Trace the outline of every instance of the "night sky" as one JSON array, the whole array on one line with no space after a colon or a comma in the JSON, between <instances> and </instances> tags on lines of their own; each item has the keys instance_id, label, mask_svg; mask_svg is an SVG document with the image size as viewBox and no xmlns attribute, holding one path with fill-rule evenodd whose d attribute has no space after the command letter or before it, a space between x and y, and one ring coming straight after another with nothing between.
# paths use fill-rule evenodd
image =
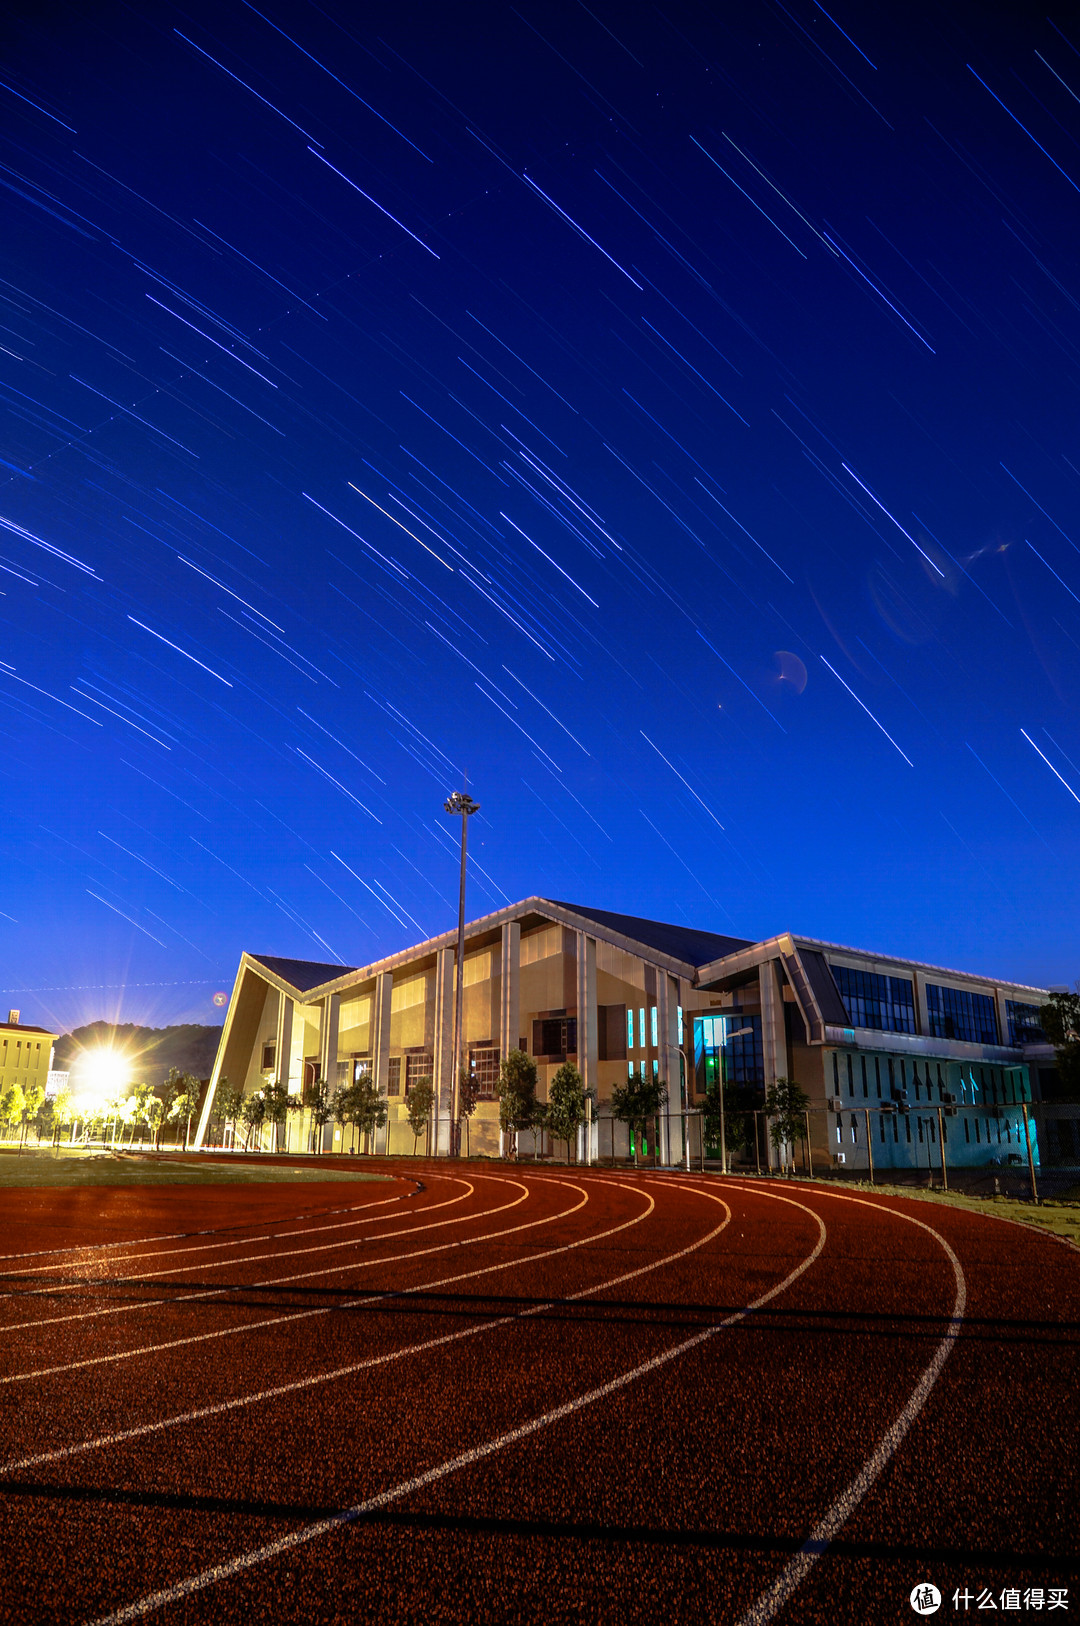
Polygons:
<instances>
[{"instance_id":1,"label":"night sky","mask_svg":"<svg viewBox=\"0 0 1080 1626\"><path fill-rule=\"evenodd\" d=\"M456 923L458 829L441 804L464 780L483 808L470 824L469 916L536 893L760 939L783 930L1042 985L1075 979L1080 819L1080 31L1071 8L760 3L714 6L519 5L111 4L10 9L0 49L0 386L5 410L0 489L1 982L27 1022L216 1020L242 950L361 965Z\"/></svg>"}]
</instances>

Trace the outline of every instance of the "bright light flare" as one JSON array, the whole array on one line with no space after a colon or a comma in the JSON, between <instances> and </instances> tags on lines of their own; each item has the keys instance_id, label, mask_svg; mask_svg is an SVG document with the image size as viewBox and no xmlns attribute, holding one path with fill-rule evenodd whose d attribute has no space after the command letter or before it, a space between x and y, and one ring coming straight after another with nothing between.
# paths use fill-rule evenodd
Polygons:
<instances>
[{"instance_id":1,"label":"bright light flare","mask_svg":"<svg viewBox=\"0 0 1080 1626\"><path fill-rule=\"evenodd\" d=\"M130 1083L131 1059L122 1053L111 1049L102 1049L85 1053L76 1064L77 1072L76 1092L81 1105L103 1107L119 1098Z\"/></svg>"}]
</instances>

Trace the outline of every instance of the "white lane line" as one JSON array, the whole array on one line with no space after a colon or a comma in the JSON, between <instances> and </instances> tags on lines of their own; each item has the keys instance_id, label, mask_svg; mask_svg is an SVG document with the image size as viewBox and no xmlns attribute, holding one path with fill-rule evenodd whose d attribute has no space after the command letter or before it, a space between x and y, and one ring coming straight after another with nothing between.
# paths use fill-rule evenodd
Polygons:
<instances>
[{"instance_id":1,"label":"white lane line","mask_svg":"<svg viewBox=\"0 0 1080 1626\"><path fill-rule=\"evenodd\" d=\"M272 1231L263 1234L202 1243L193 1243L186 1246L120 1256L108 1261L117 1265L132 1264L179 1254L188 1258L200 1253L238 1247L339 1229L368 1223L368 1218L356 1218L325 1225L308 1226L303 1229L284 1232ZM97 1260L65 1260L57 1263L37 1265L0 1272L0 1285L24 1276L39 1277L48 1272L72 1271L90 1266L101 1268ZM391 1205L401 1201L399 1196L359 1206L352 1213ZM115 1277L86 1277L83 1283L111 1282ZM289 1222L276 1219L266 1223L277 1225ZM3 1292L0 1297L15 1297L19 1295ZM137 1242L117 1246L144 1246ZM464 1201L466 1193L452 1200ZM8 1257L34 1257L29 1254ZM174 1238L161 1238L156 1240L174 1240ZM371 1215L375 1220L383 1216Z\"/></svg>"},{"instance_id":2,"label":"white lane line","mask_svg":"<svg viewBox=\"0 0 1080 1626\"><path fill-rule=\"evenodd\" d=\"M101 1253L113 1249L143 1247L151 1243L217 1235L226 1229L230 1231L256 1229L259 1222L255 1220L233 1226L216 1228L210 1227L176 1233L154 1233L140 1237L46 1249L26 1250L8 1254L0 1254L0 1262L38 1258L51 1258L61 1254L74 1255ZM339 1203L330 1208L312 1210L265 1220L264 1224L286 1224L343 1213L357 1212L374 1205L365 1203L348 1206ZM399 1192L393 1201L400 1201L419 1194L423 1187L413 1178L414 1191ZM396 1175L376 1178L400 1178L407 1181L409 1177Z\"/></svg>"},{"instance_id":3,"label":"white lane line","mask_svg":"<svg viewBox=\"0 0 1080 1626\"><path fill-rule=\"evenodd\" d=\"M63 1293L87 1291L96 1287L124 1286L139 1281L161 1279L186 1272L189 1252L202 1251L198 1249L162 1250L167 1254L184 1253L185 1263L174 1267L121 1275L89 1275L77 1281L13 1292L0 1293L0 1298L26 1300L41 1296L56 1297ZM298 1232L274 1233L244 1238L238 1243L206 1244L211 1249L239 1245L267 1248L272 1241L356 1227L368 1223L367 1218L358 1218L325 1226L314 1226ZM224 1259L218 1264L204 1260L200 1268L209 1270L231 1268L236 1265L276 1257L290 1257L290 1252L275 1254L252 1254L240 1258ZM461 1179L466 1188L463 1193L423 1209L423 1215L466 1201L476 1190L467 1180ZM133 1255L130 1260L119 1259L116 1264L141 1263L143 1259L158 1257L151 1255ZM5 1273L4 1279L21 1275L37 1276L40 1272L34 1267L27 1271ZM386 1236L412 1234L406 1230L366 1239L370 1241L383 1240ZM290 1250L297 1254L320 1251L316 1248ZM41 1269L72 1269L78 1266L57 1265ZM0 1327L0 1332L18 1329L18 1324ZM401 1217L413 1218L415 1211L411 1210ZM456 1217L438 1224L457 1223ZM346 1244L326 1244L330 1248Z\"/></svg>"},{"instance_id":4,"label":"white lane line","mask_svg":"<svg viewBox=\"0 0 1080 1626\"><path fill-rule=\"evenodd\" d=\"M0 1328L0 1334L16 1333L40 1327L130 1313L164 1305L184 1305L192 1302L286 1284L319 1276L330 1276L347 1270L373 1267L383 1261L377 1258L359 1262L353 1261L340 1266L328 1266L283 1277L231 1284L224 1287L208 1287L201 1291L164 1298L140 1300L26 1322L10 1323ZM239 1264L271 1262L276 1259L372 1244L472 1220L485 1220L493 1214L518 1206L528 1195L527 1188L520 1187L524 1195L500 1207L366 1238L343 1240L330 1244L272 1254L260 1254L203 1266L211 1270L231 1268ZM108 1279L90 1286L126 1286L145 1278L155 1283L167 1276L182 1273L183 1267L174 1270L146 1273L145 1277L133 1276ZM23 1299L54 1296L62 1291L74 1291L87 1284L73 1284L68 1287L29 1292L18 1296ZM430 1213L434 1208L453 1205L449 1201L424 1211ZM422 1258L424 1250L418 1250L414 1256ZM410 1257L403 1254L392 1259ZM449 1247L463 1244L450 1242Z\"/></svg>"},{"instance_id":5,"label":"white lane line","mask_svg":"<svg viewBox=\"0 0 1080 1626\"><path fill-rule=\"evenodd\" d=\"M769 1193L761 1193L772 1200L786 1202L808 1214L819 1227L819 1238L810 1253L780 1282L736 1313L577 1397L358 1504L142 1598L92 1622L89 1626L117 1626L144 1616L335 1531L481 1461L598 1402L603 1401L635 1381L665 1367L686 1352L712 1339L783 1292L816 1261L825 1245L826 1229L821 1217L801 1203ZM716 1235L731 1219L729 1208L724 1221L711 1235ZM656 1265L669 1263L666 1257Z\"/></svg>"},{"instance_id":6,"label":"white lane line","mask_svg":"<svg viewBox=\"0 0 1080 1626\"><path fill-rule=\"evenodd\" d=\"M868 1493L905 1438L921 1412L958 1337L965 1313L967 1295L966 1282L960 1261L946 1239L931 1226L885 1204L832 1192L819 1194L854 1203L906 1220L933 1237L942 1247L953 1269L955 1286L954 1303L945 1335L906 1403L860 1471L813 1528L805 1544L753 1606L741 1616L736 1626L766 1626L795 1590Z\"/></svg>"},{"instance_id":7,"label":"white lane line","mask_svg":"<svg viewBox=\"0 0 1080 1626\"><path fill-rule=\"evenodd\" d=\"M492 1318L482 1324L431 1340L389 1352L248 1395L217 1403L155 1422L142 1425L19 1460L0 1464L0 1476L161 1431L166 1428L181 1425L312 1387L382 1365L414 1353L420 1353L461 1339L467 1338L551 1308L551 1304L543 1304L526 1310ZM563 1253L606 1239L632 1227L647 1218L655 1210L655 1202L638 1189L633 1194L646 1199L647 1206L641 1213L609 1229L533 1256L525 1264ZM522 1264L519 1259L483 1267L408 1289L382 1295L380 1302L436 1289ZM360 1300L355 1306L362 1309L376 1300ZM579 1203L570 1212L577 1212L585 1203ZM218 1333L204 1336L216 1337L225 1335ZM598 1287L585 1292L602 1290Z\"/></svg>"},{"instance_id":8,"label":"white lane line","mask_svg":"<svg viewBox=\"0 0 1080 1626\"><path fill-rule=\"evenodd\" d=\"M133 1358L197 1343L245 1334L287 1322L296 1322L353 1309L364 1309L397 1297L403 1297L491 1271L507 1268L547 1256L542 1254L530 1256L530 1261L516 1259L461 1276L442 1278L437 1282L302 1311L290 1312L255 1322L247 1322L216 1330L42 1368L0 1376L0 1387ZM552 1224L579 1211L589 1199L583 1188L568 1181L540 1178L543 1182L567 1186L580 1194L581 1200L571 1208L493 1233L451 1242L394 1256L380 1256L377 1260L353 1261L332 1271L320 1270L305 1275L327 1275L342 1270L356 1270L428 1257L433 1254L495 1240L543 1225ZM205 1293L188 1295L181 1299L151 1301L161 1304L188 1304L194 1299L207 1299L225 1290L213 1289ZM473 1217L483 1218L519 1205L523 1197L514 1202ZM300 1279L292 1277L269 1282L250 1284L248 1290ZM651 1212L653 1205L650 1198L650 1205L642 1217Z\"/></svg>"}]
</instances>

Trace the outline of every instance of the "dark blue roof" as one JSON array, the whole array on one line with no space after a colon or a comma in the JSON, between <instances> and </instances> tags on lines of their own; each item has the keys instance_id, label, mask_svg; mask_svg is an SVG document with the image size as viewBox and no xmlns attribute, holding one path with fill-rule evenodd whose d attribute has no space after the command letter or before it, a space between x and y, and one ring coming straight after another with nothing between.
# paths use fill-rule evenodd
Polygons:
<instances>
[{"instance_id":1,"label":"dark blue roof","mask_svg":"<svg viewBox=\"0 0 1080 1626\"><path fill-rule=\"evenodd\" d=\"M250 957L299 991L304 992L334 980L357 968L339 964L331 964L263 955L251 955Z\"/></svg>"},{"instance_id":2,"label":"dark blue roof","mask_svg":"<svg viewBox=\"0 0 1080 1626\"><path fill-rule=\"evenodd\" d=\"M751 946L753 940L740 939L693 928L605 911L557 900L546 900L647 947L653 948L671 958L696 967Z\"/></svg>"}]
</instances>

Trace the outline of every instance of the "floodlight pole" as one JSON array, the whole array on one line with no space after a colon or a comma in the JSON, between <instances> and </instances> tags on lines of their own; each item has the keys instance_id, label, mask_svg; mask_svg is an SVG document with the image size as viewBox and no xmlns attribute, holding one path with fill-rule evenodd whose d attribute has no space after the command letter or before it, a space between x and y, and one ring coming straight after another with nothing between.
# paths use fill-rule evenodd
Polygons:
<instances>
[{"instance_id":1,"label":"floodlight pole","mask_svg":"<svg viewBox=\"0 0 1080 1626\"><path fill-rule=\"evenodd\" d=\"M448 1156L459 1156L457 1137L460 1096L461 1055L463 1031L463 973L464 967L467 818L479 810L479 806L464 792L453 792L444 804L444 809L448 814L461 816L461 847L457 952L453 1052L453 1073L448 1148ZM436 1096L436 1129L437 1133L438 1104Z\"/></svg>"}]
</instances>

